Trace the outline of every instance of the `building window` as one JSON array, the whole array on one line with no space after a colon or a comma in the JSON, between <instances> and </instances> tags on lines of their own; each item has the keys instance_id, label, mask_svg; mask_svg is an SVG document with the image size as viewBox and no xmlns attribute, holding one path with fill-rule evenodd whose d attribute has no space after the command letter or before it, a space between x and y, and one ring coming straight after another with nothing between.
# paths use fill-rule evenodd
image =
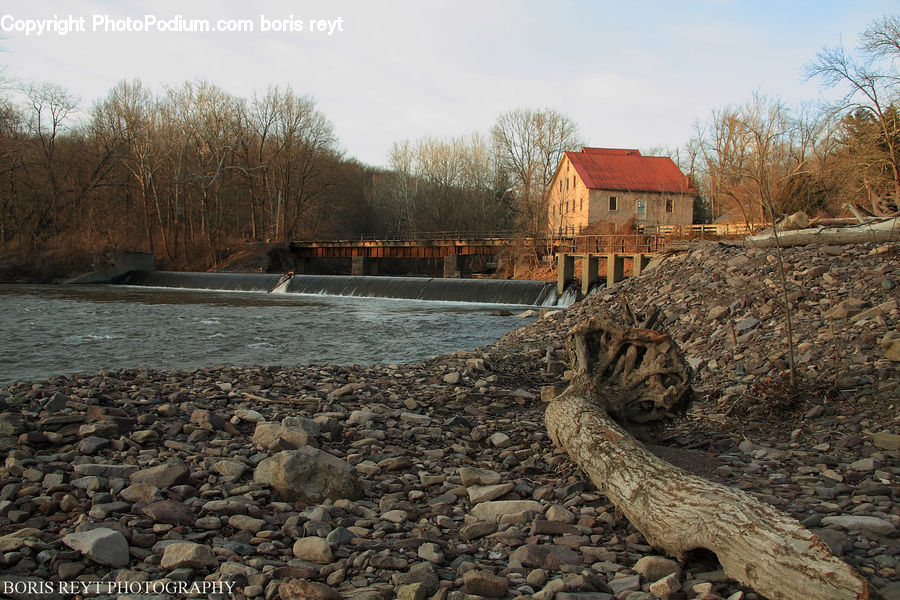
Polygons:
<instances>
[{"instance_id":1,"label":"building window","mask_svg":"<svg viewBox=\"0 0 900 600\"><path fill-rule=\"evenodd\" d=\"M617 197L615 196L609 196L609 211L616 211L617 209Z\"/></svg>"},{"instance_id":2,"label":"building window","mask_svg":"<svg viewBox=\"0 0 900 600\"><path fill-rule=\"evenodd\" d=\"M572 183L572 189L575 189L576 185L576 178L573 174Z\"/></svg>"},{"instance_id":3,"label":"building window","mask_svg":"<svg viewBox=\"0 0 900 600\"><path fill-rule=\"evenodd\" d=\"M561 179L559 181L559 192L562 192L562 187L563 183Z\"/></svg>"},{"instance_id":4,"label":"building window","mask_svg":"<svg viewBox=\"0 0 900 600\"><path fill-rule=\"evenodd\" d=\"M580 201L579 206L579 210L582 211L583 209L583 198L581 198Z\"/></svg>"},{"instance_id":5,"label":"building window","mask_svg":"<svg viewBox=\"0 0 900 600\"><path fill-rule=\"evenodd\" d=\"M646 220L646 200L637 200L636 220Z\"/></svg>"},{"instance_id":6,"label":"building window","mask_svg":"<svg viewBox=\"0 0 900 600\"><path fill-rule=\"evenodd\" d=\"M569 182L567 177L566 179L566 189L568 192L569 188Z\"/></svg>"},{"instance_id":7,"label":"building window","mask_svg":"<svg viewBox=\"0 0 900 600\"><path fill-rule=\"evenodd\" d=\"M665 203L665 212L668 213L673 213L674 211L674 199L672 198L666 198Z\"/></svg>"}]
</instances>

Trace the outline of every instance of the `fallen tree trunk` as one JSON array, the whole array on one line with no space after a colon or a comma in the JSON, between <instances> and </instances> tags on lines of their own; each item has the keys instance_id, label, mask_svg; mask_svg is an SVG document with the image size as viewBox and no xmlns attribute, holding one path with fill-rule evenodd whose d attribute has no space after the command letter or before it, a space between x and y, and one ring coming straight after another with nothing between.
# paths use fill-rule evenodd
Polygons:
<instances>
[{"instance_id":1,"label":"fallen tree trunk","mask_svg":"<svg viewBox=\"0 0 900 600\"><path fill-rule=\"evenodd\" d=\"M809 224L809 219L805 212L801 211L798 211L786 217L776 225L779 232L793 231L807 228Z\"/></svg>"},{"instance_id":2,"label":"fallen tree trunk","mask_svg":"<svg viewBox=\"0 0 900 600\"><path fill-rule=\"evenodd\" d=\"M900 240L900 218L895 218L879 221L874 221L864 224L851 227L822 227L802 229L790 231L779 231L777 245L784 247L817 244L848 244L873 242L880 243ZM745 239L746 245L752 247L776 247L776 239L770 230Z\"/></svg>"},{"instance_id":3,"label":"fallen tree trunk","mask_svg":"<svg viewBox=\"0 0 900 600\"><path fill-rule=\"evenodd\" d=\"M847 600L869 598L867 582L843 562L831 555L824 543L796 521L746 493L694 476L652 455L610 416L633 418L641 407L658 415L664 406L671 408L689 391L690 373L673 342L666 335L645 329L627 329L602 318L594 318L574 328L568 342L576 371L570 386L547 406L545 418L550 437L584 471L596 486L654 546L681 560L692 550L705 549L715 553L728 576L773 599Z\"/></svg>"}]
</instances>

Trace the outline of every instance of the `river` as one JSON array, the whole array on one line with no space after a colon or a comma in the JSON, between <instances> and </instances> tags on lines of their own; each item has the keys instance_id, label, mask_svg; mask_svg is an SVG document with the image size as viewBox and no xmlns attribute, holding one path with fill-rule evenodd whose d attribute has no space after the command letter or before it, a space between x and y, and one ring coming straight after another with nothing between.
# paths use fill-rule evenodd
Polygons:
<instances>
[{"instance_id":1,"label":"river","mask_svg":"<svg viewBox=\"0 0 900 600\"><path fill-rule=\"evenodd\" d=\"M0 285L0 386L19 380L36 381L59 375L131 368L186 369L208 366L236 366L322 364L386 364L417 361L453 351L487 345L509 331L534 319L490 315L502 307L515 314L529 308L480 304L231 291L165 289L122 286L64 286Z\"/></svg>"}]
</instances>

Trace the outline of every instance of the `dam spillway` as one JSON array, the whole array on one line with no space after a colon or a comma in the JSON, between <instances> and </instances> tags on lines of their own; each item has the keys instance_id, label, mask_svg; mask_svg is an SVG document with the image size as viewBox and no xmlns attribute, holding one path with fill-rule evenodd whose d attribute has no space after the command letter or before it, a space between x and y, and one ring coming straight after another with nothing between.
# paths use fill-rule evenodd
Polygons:
<instances>
[{"instance_id":1,"label":"dam spillway","mask_svg":"<svg viewBox=\"0 0 900 600\"><path fill-rule=\"evenodd\" d=\"M414 277L298 275L293 276L287 285L279 288L280 293L340 296L392 298L435 301L544 306L561 305L554 282L492 279L453 279ZM125 275L117 283L126 285L174 288L270 292L278 283L282 274L214 273L136 270Z\"/></svg>"}]
</instances>

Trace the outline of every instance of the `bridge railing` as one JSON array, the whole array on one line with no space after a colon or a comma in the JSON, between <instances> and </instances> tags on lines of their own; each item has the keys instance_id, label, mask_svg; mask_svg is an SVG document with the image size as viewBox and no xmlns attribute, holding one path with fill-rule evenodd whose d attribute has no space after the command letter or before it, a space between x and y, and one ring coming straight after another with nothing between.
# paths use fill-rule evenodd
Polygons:
<instances>
[{"instance_id":1,"label":"bridge railing","mask_svg":"<svg viewBox=\"0 0 900 600\"><path fill-rule=\"evenodd\" d=\"M510 231L494 231L490 232L478 231L433 231L429 232L391 233L362 234L356 237L347 239L346 241L428 241L462 239L523 239L521 233Z\"/></svg>"},{"instance_id":2,"label":"bridge railing","mask_svg":"<svg viewBox=\"0 0 900 600\"><path fill-rule=\"evenodd\" d=\"M381 246L404 245L430 245L435 242L459 242L464 245L517 246L533 248L540 254L553 255L557 253L613 253L630 254L659 252L664 248L666 238L662 235L631 234L623 235L608 234L600 235L578 235L570 237L547 237L539 238L525 237L512 232L492 232L488 234L476 232L426 232L411 238L406 235L363 235L345 239L317 240L299 240L291 243L298 247L345 247L368 246L373 243Z\"/></svg>"},{"instance_id":3,"label":"bridge railing","mask_svg":"<svg viewBox=\"0 0 900 600\"><path fill-rule=\"evenodd\" d=\"M725 236L751 235L768 226L763 223L719 223L713 224L673 225L645 226L642 230L646 233L660 234L680 236L702 236L706 235Z\"/></svg>"},{"instance_id":4,"label":"bridge railing","mask_svg":"<svg viewBox=\"0 0 900 600\"><path fill-rule=\"evenodd\" d=\"M636 234L624 235L605 234L607 235L579 235L572 238L565 243L560 243L557 247L559 251L564 251L575 254L583 254L594 253L598 254L619 253L625 254L654 253L661 251L665 245L665 237L660 235L642 235Z\"/></svg>"}]
</instances>

